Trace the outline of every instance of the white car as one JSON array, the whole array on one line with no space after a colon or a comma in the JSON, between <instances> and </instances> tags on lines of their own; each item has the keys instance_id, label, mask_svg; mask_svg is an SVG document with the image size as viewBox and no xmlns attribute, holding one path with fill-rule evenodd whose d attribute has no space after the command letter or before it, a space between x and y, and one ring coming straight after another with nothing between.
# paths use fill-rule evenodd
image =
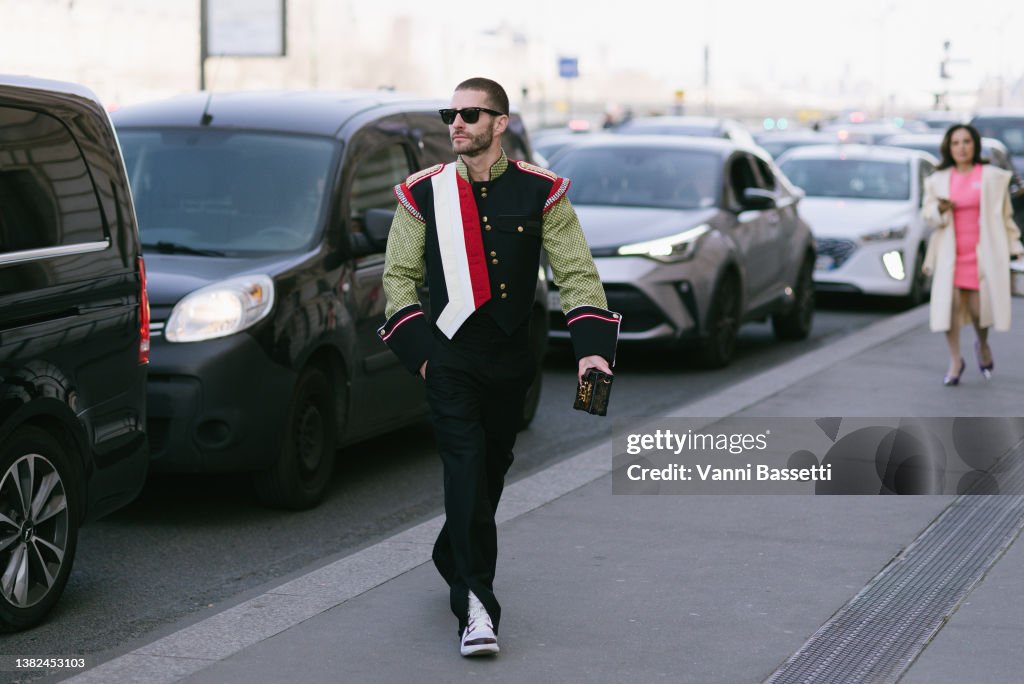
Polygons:
<instances>
[{"instance_id":1,"label":"white car","mask_svg":"<svg viewBox=\"0 0 1024 684\"><path fill-rule=\"evenodd\" d=\"M814 272L815 289L819 291L845 292L900 297L910 306L922 303L930 284L921 269L931 229L920 217L924 181L938 162L932 155L917 150L857 145L824 145L795 148L779 158L779 166L788 178L807 193L800 210L815 236L818 254Z\"/></svg>"}]
</instances>

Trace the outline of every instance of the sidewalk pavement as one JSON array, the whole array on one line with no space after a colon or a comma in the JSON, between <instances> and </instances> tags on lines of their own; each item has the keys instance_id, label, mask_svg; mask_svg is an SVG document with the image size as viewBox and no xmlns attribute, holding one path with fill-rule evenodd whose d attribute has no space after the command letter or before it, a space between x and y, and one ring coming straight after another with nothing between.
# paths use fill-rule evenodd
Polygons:
<instances>
[{"instance_id":1,"label":"sidewalk pavement","mask_svg":"<svg viewBox=\"0 0 1024 684\"><path fill-rule=\"evenodd\" d=\"M496 590L503 607L499 657L467 660L458 655L456 623L449 611L447 589L428 559L439 518L287 582L69 679L74 682L390 682L626 682L761 682L773 673L953 502L956 496L612 496L610 444L605 443L510 485L499 509L499 560ZM993 380L983 380L971 355L960 387L946 388L940 384L946 361L943 337L927 330L927 306L896 316L673 413L679 416L1021 416L1024 381L1024 299L1013 301L1016 329L991 338L996 364ZM962 601L903 677L908 682L1018 682L1024 665L1024 547L1016 541ZM964 349L970 352L974 334L964 329Z\"/></svg>"}]
</instances>

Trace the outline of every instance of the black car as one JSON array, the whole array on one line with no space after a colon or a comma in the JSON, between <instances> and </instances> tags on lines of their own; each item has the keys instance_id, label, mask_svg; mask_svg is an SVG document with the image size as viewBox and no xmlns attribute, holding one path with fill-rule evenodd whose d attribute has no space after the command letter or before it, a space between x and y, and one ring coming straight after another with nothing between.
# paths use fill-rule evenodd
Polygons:
<instances>
[{"instance_id":1,"label":"black car","mask_svg":"<svg viewBox=\"0 0 1024 684\"><path fill-rule=\"evenodd\" d=\"M150 338L145 277L128 183L118 145L106 111L89 90L76 85L0 75L0 629L8 632L38 624L61 596L73 564L80 525L119 508L134 499L144 484L148 462L145 429L145 387Z\"/></svg>"},{"instance_id":2,"label":"black car","mask_svg":"<svg viewBox=\"0 0 1024 684\"><path fill-rule=\"evenodd\" d=\"M132 185L149 272L153 341L149 388L149 427L153 469L188 471L249 471L259 496L267 504L290 508L310 507L321 500L332 471L336 448L426 417L424 383L401 366L376 332L384 320L385 299L381 284L386 238L397 202L392 188L418 169L454 159L448 132L436 110L445 103L420 101L392 93L265 92L261 93L199 94L119 110L114 116ZM538 282L534 335L540 360L547 339L546 282ZM514 115L504 143L510 158L529 158L530 151L520 118ZM524 424L533 416L540 392L539 376L524 409Z\"/></svg>"}]
</instances>

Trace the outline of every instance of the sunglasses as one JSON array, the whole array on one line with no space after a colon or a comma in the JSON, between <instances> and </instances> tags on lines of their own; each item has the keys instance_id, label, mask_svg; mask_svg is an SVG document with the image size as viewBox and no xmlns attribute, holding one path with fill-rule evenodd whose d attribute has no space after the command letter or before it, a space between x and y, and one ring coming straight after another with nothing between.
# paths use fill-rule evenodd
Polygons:
<instances>
[{"instance_id":1,"label":"sunglasses","mask_svg":"<svg viewBox=\"0 0 1024 684\"><path fill-rule=\"evenodd\" d=\"M438 110L442 120L445 124L449 125L453 124L457 115L461 116L464 122L468 124L473 124L478 121L481 112L485 112L494 116L499 116L506 115L502 112L482 107L467 107L469 108L457 109L448 108Z\"/></svg>"}]
</instances>

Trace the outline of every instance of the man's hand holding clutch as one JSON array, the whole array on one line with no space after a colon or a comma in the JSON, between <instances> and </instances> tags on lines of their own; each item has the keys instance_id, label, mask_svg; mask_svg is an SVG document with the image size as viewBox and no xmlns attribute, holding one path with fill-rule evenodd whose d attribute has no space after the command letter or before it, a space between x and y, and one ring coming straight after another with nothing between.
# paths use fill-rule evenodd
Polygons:
<instances>
[{"instance_id":1,"label":"man's hand holding clutch","mask_svg":"<svg viewBox=\"0 0 1024 684\"><path fill-rule=\"evenodd\" d=\"M597 415L606 415L613 378L607 361L602 356L589 356L580 360L579 365L578 385L573 408Z\"/></svg>"},{"instance_id":2,"label":"man's hand holding clutch","mask_svg":"<svg viewBox=\"0 0 1024 684\"><path fill-rule=\"evenodd\" d=\"M609 375L613 374L607 361L601 355L592 355L580 359L578 365L578 382L582 382L584 376L588 369L594 368Z\"/></svg>"}]
</instances>

